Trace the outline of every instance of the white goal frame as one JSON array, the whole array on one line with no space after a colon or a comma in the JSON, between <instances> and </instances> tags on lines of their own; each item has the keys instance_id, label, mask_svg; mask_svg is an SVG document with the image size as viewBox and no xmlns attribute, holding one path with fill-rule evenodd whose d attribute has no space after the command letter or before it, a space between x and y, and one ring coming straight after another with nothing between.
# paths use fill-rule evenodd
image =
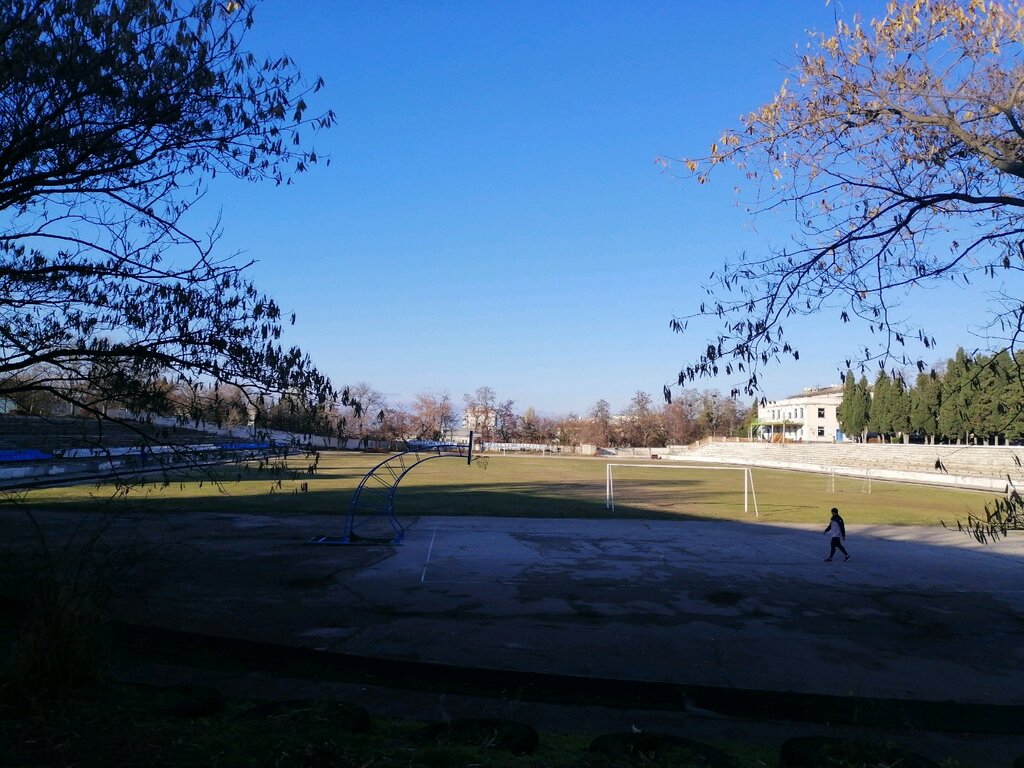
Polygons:
<instances>
[{"instance_id":1,"label":"white goal frame","mask_svg":"<svg viewBox=\"0 0 1024 768\"><path fill-rule=\"evenodd\" d=\"M753 484L751 468L747 466L726 466L716 465L712 466L681 464L643 464L609 463L606 467L606 509L614 510L614 478L613 467L646 468L681 470L709 470L740 471L744 472L744 513L749 514L749 502L753 500L754 516L759 518L759 512Z\"/></svg>"}]
</instances>

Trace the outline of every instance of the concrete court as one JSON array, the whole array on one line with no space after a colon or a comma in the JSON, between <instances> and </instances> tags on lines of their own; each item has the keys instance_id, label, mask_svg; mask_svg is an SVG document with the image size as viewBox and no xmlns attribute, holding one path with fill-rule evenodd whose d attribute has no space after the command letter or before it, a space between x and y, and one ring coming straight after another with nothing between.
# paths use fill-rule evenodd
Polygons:
<instances>
[{"instance_id":1,"label":"concrete court","mask_svg":"<svg viewBox=\"0 0 1024 768\"><path fill-rule=\"evenodd\" d=\"M395 619L389 629L363 628L363 637L342 641L349 652L401 653L409 635L424 637L416 650L421 657L452 662L469 657L477 664L596 676L759 689L989 703L1024 703L1024 541L985 550L945 530L850 528L850 562L822 563L828 539L816 528L712 523L424 520L407 541L409 564L423 562L418 587L404 589L413 616ZM406 554L362 573L356 584L374 594L384 567L401 565Z\"/></svg>"},{"instance_id":2,"label":"concrete court","mask_svg":"<svg viewBox=\"0 0 1024 768\"><path fill-rule=\"evenodd\" d=\"M136 623L355 654L503 669L740 688L971 703L1024 705L1024 535L985 546L944 528L848 526L851 561L826 563L825 527L750 523L425 517L414 520L400 546L314 546L303 543L313 535L340 533L341 518L218 514L189 514L119 520L115 529L147 542L148 554L132 577L130 596L120 607L123 618ZM0 535L12 549L31 540L31 531L14 513L0 517ZM69 530L69 513L41 514L43 526L54 533Z\"/></svg>"}]
</instances>

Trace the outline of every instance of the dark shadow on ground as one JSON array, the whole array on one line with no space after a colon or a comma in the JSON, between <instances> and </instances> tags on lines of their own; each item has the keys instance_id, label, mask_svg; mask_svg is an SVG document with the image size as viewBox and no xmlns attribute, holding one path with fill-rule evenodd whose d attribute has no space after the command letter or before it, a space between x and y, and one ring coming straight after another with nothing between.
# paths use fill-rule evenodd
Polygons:
<instances>
[{"instance_id":1,"label":"dark shadow on ground","mask_svg":"<svg viewBox=\"0 0 1024 768\"><path fill-rule=\"evenodd\" d=\"M303 490L302 479L285 478L289 487L268 476L264 492L258 495L232 495L233 480L226 479L219 488L204 496L189 495L178 498L150 494L178 486L182 493L190 493L195 483L172 482L167 485L161 480L135 482L125 489L117 490L107 485L89 486L90 498L36 501L29 497L0 506L15 511L66 510L77 514L84 511L96 514L147 515L182 513L269 515L348 515L353 489L318 491L313 483ZM396 514L402 519L424 515L510 517L673 520L705 519L706 515L692 514L619 504L612 510L606 509L603 489L594 483L545 484L542 488L526 483L415 485L399 486L394 501ZM675 498L675 504L683 502L713 509L720 505L703 493L696 492L688 499ZM204 489L217 489L214 483L203 481ZM736 510L727 509L724 513L730 515Z\"/></svg>"}]
</instances>

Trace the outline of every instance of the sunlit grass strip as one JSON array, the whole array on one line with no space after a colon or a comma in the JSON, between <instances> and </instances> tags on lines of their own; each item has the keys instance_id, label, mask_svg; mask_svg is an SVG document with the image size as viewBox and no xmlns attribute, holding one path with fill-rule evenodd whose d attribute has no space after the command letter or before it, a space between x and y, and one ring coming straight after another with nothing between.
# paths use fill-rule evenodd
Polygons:
<instances>
[{"instance_id":1,"label":"sunlit grass strip","mask_svg":"<svg viewBox=\"0 0 1024 768\"><path fill-rule=\"evenodd\" d=\"M605 460L556 457L497 457L487 457L470 466L457 462L427 462L405 477L394 501L398 516L434 515L512 517L750 520L743 512L741 487L724 472L659 473L657 479L629 479L628 504L617 503L616 511L605 510ZM284 470L249 465L225 468L216 473L140 478L122 487L107 483L38 490L19 495L18 501L31 507L88 509L112 504L125 511L162 513L197 512L247 514L346 514L353 491L364 474L383 457L379 454L324 452L312 474L309 459L295 456ZM838 506L849 524L935 525L965 517L969 511L980 512L993 494L955 489L873 480L869 487L859 478L834 477L825 475L783 470L752 468L761 521L826 524L829 507ZM628 491L616 480L624 502Z\"/></svg>"}]
</instances>

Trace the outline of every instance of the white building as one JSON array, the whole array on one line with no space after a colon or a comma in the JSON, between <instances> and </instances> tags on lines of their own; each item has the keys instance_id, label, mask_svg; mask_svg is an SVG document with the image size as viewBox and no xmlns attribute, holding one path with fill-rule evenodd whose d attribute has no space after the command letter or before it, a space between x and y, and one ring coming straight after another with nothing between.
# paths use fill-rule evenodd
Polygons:
<instances>
[{"instance_id":1,"label":"white building","mask_svg":"<svg viewBox=\"0 0 1024 768\"><path fill-rule=\"evenodd\" d=\"M478 435L486 433L492 433L498 429L498 418L496 410L493 408L478 406L469 406L463 411L462 428L468 433L470 429Z\"/></svg>"},{"instance_id":2,"label":"white building","mask_svg":"<svg viewBox=\"0 0 1024 768\"><path fill-rule=\"evenodd\" d=\"M775 401L770 401L759 407L755 435L762 440L776 442L842 442L845 438L840 426L837 413L843 399L843 385L805 389L802 394Z\"/></svg>"}]
</instances>

